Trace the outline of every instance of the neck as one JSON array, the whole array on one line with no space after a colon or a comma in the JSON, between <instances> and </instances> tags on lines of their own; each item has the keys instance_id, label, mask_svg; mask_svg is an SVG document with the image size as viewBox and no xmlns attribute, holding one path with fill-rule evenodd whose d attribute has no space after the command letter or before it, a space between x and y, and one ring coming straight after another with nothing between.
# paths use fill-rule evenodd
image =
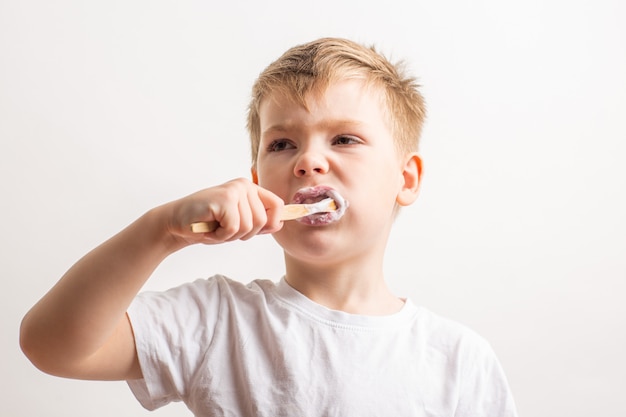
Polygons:
<instances>
[{"instance_id":1,"label":"neck","mask_svg":"<svg viewBox=\"0 0 626 417\"><path fill-rule=\"evenodd\" d=\"M400 310L405 303L392 294L385 281L382 270L382 262L354 262L347 266L327 265L316 265L299 262L285 255L286 265L286 274L285 278L289 285L310 299L328 308L354 314L371 315L387 315L392 314Z\"/></svg>"}]
</instances>

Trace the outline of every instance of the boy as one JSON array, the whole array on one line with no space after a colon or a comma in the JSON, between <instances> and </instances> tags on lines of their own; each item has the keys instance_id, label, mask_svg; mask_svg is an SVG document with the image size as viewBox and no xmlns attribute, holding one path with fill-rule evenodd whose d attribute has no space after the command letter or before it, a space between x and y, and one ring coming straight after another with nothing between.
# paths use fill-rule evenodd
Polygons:
<instances>
[{"instance_id":1,"label":"boy","mask_svg":"<svg viewBox=\"0 0 626 417\"><path fill-rule=\"evenodd\" d=\"M21 330L21 346L28 357L44 372L72 378L126 380L143 407L154 409L172 401L184 401L196 416L515 416L514 404L501 368L487 343L472 332L390 293L381 270L386 242L397 210L416 201L421 177L421 162L417 147L425 110L416 83L372 49L341 39L325 38L290 49L262 73L253 88L248 123L252 146L252 181L237 179L150 210L134 223L78 261L24 318ZM255 280L246 286L218 275L162 292L136 294L156 267L166 256L193 243L216 244L239 239L247 240L260 233L271 233L284 250L285 276L278 282ZM343 216L326 212L283 223L279 217L285 203L314 202L339 193L346 201L337 198ZM219 226L214 232L192 233L191 223L217 221Z\"/></svg>"}]
</instances>

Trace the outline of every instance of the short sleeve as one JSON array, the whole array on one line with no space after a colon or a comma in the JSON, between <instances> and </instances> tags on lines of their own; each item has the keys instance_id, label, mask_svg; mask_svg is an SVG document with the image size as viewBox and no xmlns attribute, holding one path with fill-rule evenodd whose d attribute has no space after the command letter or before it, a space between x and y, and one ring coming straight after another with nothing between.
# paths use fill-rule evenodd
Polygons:
<instances>
[{"instance_id":1,"label":"short sleeve","mask_svg":"<svg viewBox=\"0 0 626 417\"><path fill-rule=\"evenodd\" d=\"M215 325L219 318L220 300L220 281L224 279L218 276L203 280L199 280L162 292L147 292L139 294L128 309L128 315L133 329L137 353L143 376L143 379L127 381L135 396L145 409L153 410L174 401L184 401L189 392L189 383L203 358L212 338Z\"/></svg>"},{"instance_id":2,"label":"short sleeve","mask_svg":"<svg viewBox=\"0 0 626 417\"><path fill-rule=\"evenodd\" d=\"M462 361L463 365L459 374L460 379L459 384L460 388L458 405L454 417L517 417L516 409L511 391L503 369L496 355L491 346L487 341L476 335L472 341L472 347L464 350Z\"/></svg>"}]
</instances>

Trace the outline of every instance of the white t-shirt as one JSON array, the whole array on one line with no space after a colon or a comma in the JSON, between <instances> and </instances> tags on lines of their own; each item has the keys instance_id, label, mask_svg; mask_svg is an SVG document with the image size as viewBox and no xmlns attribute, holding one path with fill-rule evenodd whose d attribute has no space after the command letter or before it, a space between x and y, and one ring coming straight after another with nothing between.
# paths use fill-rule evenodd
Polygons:
<instances>
[{"instance_id":1,"label":"white t-shirt","mask_svg":"<svg viewBox=\"0 0 626 417\"><path fill-rule=\"evenodd\" d=\"M147 292L139 294L128 311L133 328L139 360L144 378L127 382L144 408L152 410L174 401L183 401L196 416L265 416L269 417L346 416L512 417L517 415L506 379L496 357L487 342L468 328L416 306L407 299L400 312L387 316L361 316L328 309L312 301L294 289L283 279L276 283L264 280L254 281L247 285L218 276L205 280L200 280L163 292Z\"/></svg>"}]
</instances>

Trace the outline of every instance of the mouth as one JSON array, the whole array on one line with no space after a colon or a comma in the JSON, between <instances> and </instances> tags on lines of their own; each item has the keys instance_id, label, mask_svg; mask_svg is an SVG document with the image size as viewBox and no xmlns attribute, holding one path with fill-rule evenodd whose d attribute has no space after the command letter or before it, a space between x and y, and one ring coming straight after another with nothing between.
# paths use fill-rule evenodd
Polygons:
<instances>
[{"instance_id":1,"label":"mouth","mask_svg":"<svg viewBox=\"0 0 626 417\"><path fill-rule=\"evenodd\" d=\"M339 192L327 186L316 186L303 188L297 191L292 200L292 203L301 204L307 204L316 203L327 198L333 198L337 207L336 211L312 214L301 218L296 221L305 224L318 226L333 223L339 220L344 214L348 206L348 201L343 198Z\"/></svg>"}]
</instances>

